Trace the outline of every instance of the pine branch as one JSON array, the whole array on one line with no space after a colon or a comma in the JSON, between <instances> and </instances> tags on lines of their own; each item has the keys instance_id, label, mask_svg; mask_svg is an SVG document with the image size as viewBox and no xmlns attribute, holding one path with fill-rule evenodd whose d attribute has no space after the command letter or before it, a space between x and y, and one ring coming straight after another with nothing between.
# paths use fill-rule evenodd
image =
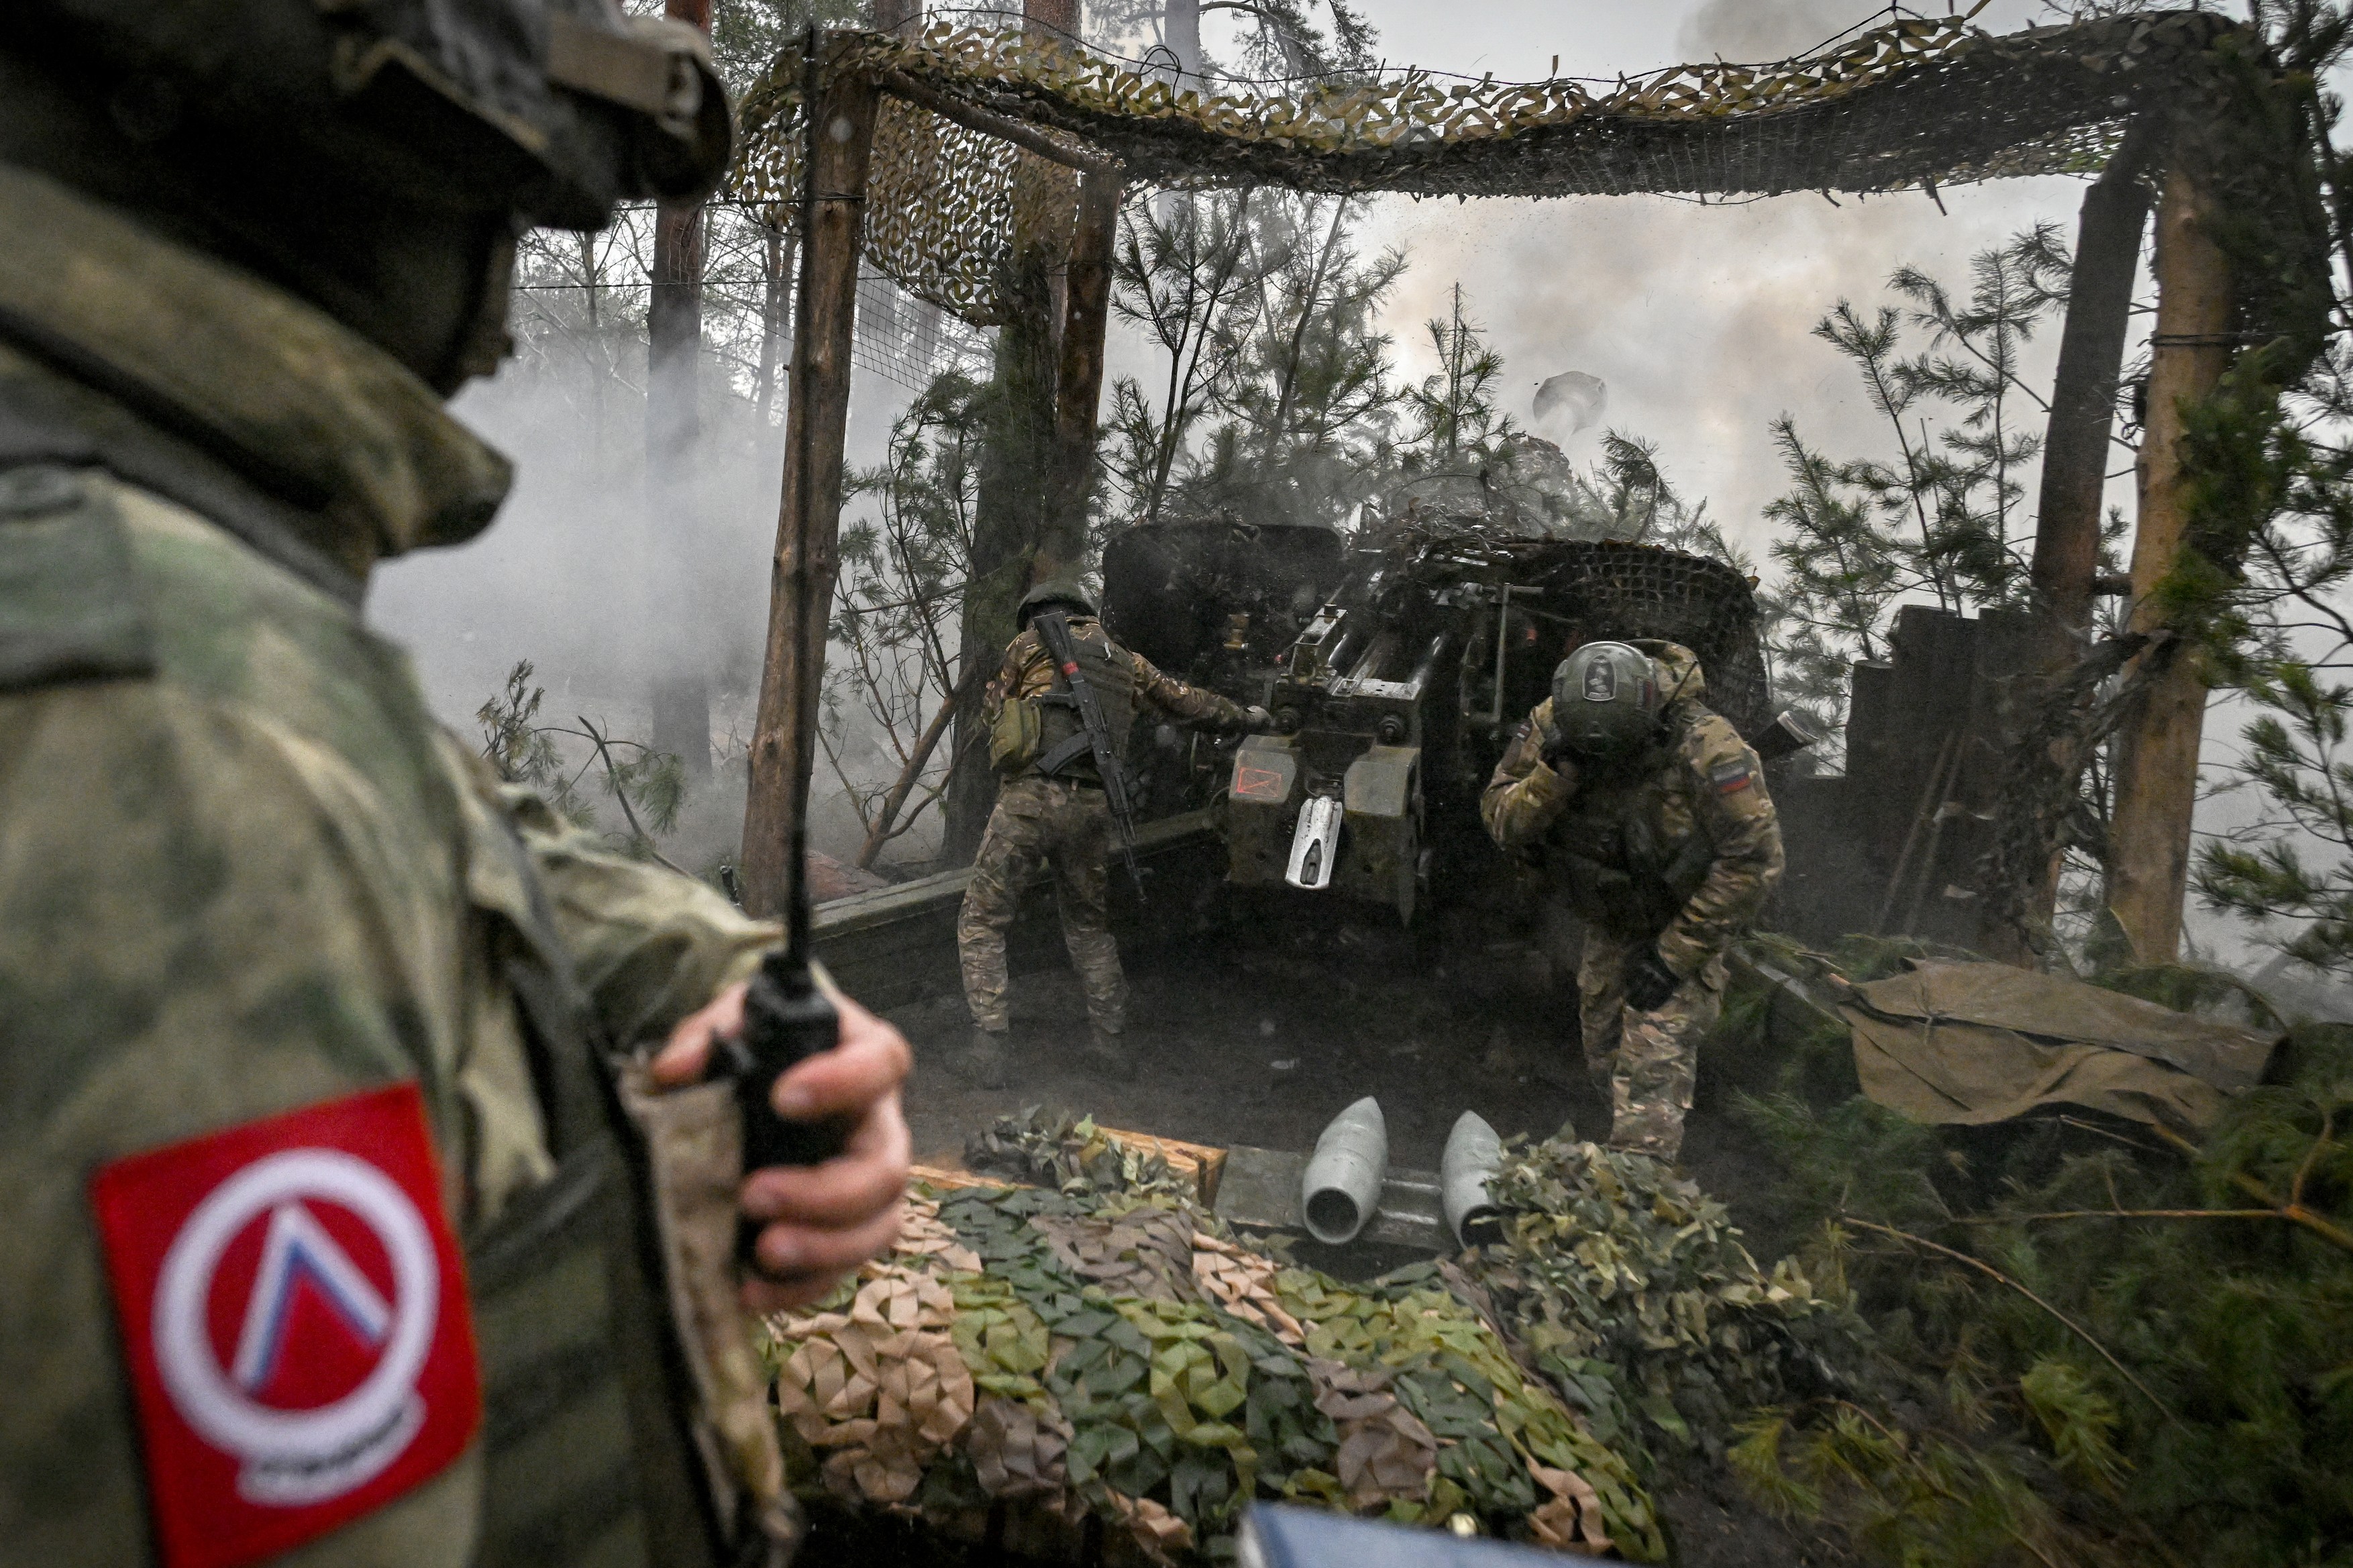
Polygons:
<instances>
[{"instance_id":1,"label":"pine branch","mask_svg":"<svg viewBox=\"0 0 2353 1568\"><path fill-rule=\"evenodd\" d=\"M2087 1343L2175 1426L2187 1430L2185 1424L2094 1334L2035 1292L1982 1259L1906 1231L1841 1215L1839 1222L1926 1248L1983 1273L2026 1298Z\"/></svg>"}]
</instances>

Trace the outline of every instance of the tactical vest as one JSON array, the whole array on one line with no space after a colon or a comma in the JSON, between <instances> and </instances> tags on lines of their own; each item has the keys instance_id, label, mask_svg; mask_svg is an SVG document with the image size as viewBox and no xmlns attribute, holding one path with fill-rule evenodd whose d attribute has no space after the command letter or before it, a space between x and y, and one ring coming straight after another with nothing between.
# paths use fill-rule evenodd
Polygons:
<instances>
[{"instance_id":1,"label":"tactical vest","mask_svg":"<svg viewBox=\"0 0 2353 1568\"><path fill-rule=\"evenodd\" d=\"M491 1223L463 1238L484 1389L484 1503L478 1568L521 1568L587 1562L709 1568L740 1560L721 1549L719 1521L687 1426L685 1384L665 1303L635 1132L627 1126L598 1058L602 1035L554 931L522 845L507 828L502 845L472 847L513 855L533 907L487 911L502 925L504 977L518 1004L556 1174L539 1187L514 1195Z\"/></svg>"},{"instance_id":2,"label":"tactical vest","mask_svg":"<svg viewBox=\"0 0 2353 1568\"><path fill-rule=\"evenodd\" d=\"M1071 631L1079 674L1073 679L1083 679L1091 686L1106 724L1113 755L1124 759L1127 740L1139 705L1134 668L1124 654L1113 650L1099 624L1073 622ZM1062 701L1040 701L1039 771L1047 776L1100 784L1099 772L1075 706Z\"/></svg>"},{"instance_id":3,"label":"tactical vest","mask_svg":"<svg viewBox=\"0 0 2353 1568\"><path fill-rule=\"evenodd\" d=\"M1656 781L1677 763L1673 752L1662 748L1642 758L1623 783L1570 807L1548 836L1546 858L1562 897L1580 917L1623 939L1641 940L1654 936L1668 927L1703 883L1715 858L1714 845L1696 823L1686 835L1663 840L1654 823L1651 805L1660 787Z\"/></svg>"}]
</instances>

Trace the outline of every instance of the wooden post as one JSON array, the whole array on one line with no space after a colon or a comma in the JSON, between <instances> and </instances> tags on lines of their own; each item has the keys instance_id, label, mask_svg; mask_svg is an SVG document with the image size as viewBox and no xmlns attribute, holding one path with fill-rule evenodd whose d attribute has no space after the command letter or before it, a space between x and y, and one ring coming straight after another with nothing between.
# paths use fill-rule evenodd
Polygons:
<instances>
[{"instance_id":1,"label":"wooden post","mask_svg":"<svg viewBox=\"0 0 2353 1568\"><path fill-rule=\"evenodd\" d=\"M1092 171L1083 174L1069 266L1055 398L1054 473L1034 572L1039 580L1073 575L1085 552L1088 503L1092 489L1095 443L1122 178L1117 173Z\"/></svg>"},{"instance_id":2,"label":"wooden post","mask_svg":"<svg viewBox=\"0 0 2353 1568\"><path fill-rule=\"evenodd\" d=\"M860 235L880 89L866 77L827 75L812 97L813 151L808 166L779 521L771 574L771 605L753 742L741 861L742 903L754 915L774 915L785 910L807 808L831 595L837 568Z\"/></svg>"},{"instance_id":3,"label":"wooden post","mask_svg":"<svg viewBox=\"0 0 2353 1568\"><path fill-rule=\"evenodd\" d=\"M2063 671L2081 658L2092 612L2115 403L2149 199L2143 179L2147 132L2137 126L2084 196L2046 434L2031 573L2040 658L2046 673Z\"/></svg>"},{"instance_id":4,"label":"wooden post","mask_svg":"<svg viewBox=\"0 0 2353 1568\"><path fill-rule=\"evenodd\" d=\"M2184 409L2210 396L2227 367L2232 305L2228 265L2208 226L2212 198L2175 159L2166 176L2157 216L2155 264L2158 298L2139 471L2139 513L2131 565L2134 630L2156 631L2163 623L2151 592L2173 567L2186 533L2189 475L2183 461ZM2115 764L2115 804L2109 836L2108 904L2141 963L2170 963L2178 956L2187 882L2200 739L2207 690L2198 661L2163 647L2142 657L2159 660L2119 731Z\"/></svg>"},{"instance_id":5,"label":"wooden post","mask_svg":"<svg viewBox=\"0 0 2353 1568\"><path fill-rule=\"evenodd\" d=\"M2031 576L2034 620L2032 669L2016 687L2009 714L2012 734L2029 729L2028 709L2084 655L2091 624L2116 397L2149 199L2143 180L2151 132L2137 122L2100 178L2088 187L2080 210L2078 237L2048 420ZM1981 897L1978 949L2000 961L2029 964L2035 959L2030 931L2047 931L2055 911L2063 855L2053 844L2021 899ZM2052 765L2066 780L2080 776L2080 746L2064 740L2052 748ZM2032 810L2031 803L2011 800L1996 810Z\"/></svg>"}]
</instances>

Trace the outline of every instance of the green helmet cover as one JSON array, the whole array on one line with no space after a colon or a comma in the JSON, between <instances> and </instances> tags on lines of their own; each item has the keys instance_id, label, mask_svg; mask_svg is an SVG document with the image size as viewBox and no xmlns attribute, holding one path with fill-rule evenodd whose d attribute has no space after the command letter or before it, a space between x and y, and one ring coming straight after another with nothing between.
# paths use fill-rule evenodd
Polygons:
<instances>
[{"instance_id":1,"label":"green helmet cover","mask_svg":"<svg viewBox=\"0 0 2353 1568\"><path fill-rule=\"evenodd\" d=\"M619 0L185 0L130 5L116 0L31 0L9 7L0 47L44 61L90 94L135 94L144 140L205 150L204 170L291 160L311 177L455 205L506 210L525 222L586 230L604 226L617 203L644 196L696 199L715 186L729 163L733 133L730 110L703 36L686 23L625 14Z\"/></svg>"},{"instance_id":2,"label":"green helmet cover","mask_svg":"<svg viewBox=\"0 0 2353 1568\"><path fill-rule=\"evenodd\" d=\"M1086 592L1076 584L1065 581L1050 581L1035 585L1025 595L1017 610L1017 627L1026 627L1039 611L1050 606L1060 605L1071 613L1091 617L1098 616L1097 607Z\"/></svg>"},{"instance_id":3,"label":"green helmet cover","mask_svg":"<svg viewBox=\"0 0 2353 1568\"><path fill-rule=\"evenodd\" d=\"M1574 752L1592 758L1620 756L1640 749L1654 736L1664 703L1656 664L1647 654L1623 642L1601 641L1579 647L1556 668L1553 682L1553 721L1566 746Z\"/></svg>"}]
</instances>

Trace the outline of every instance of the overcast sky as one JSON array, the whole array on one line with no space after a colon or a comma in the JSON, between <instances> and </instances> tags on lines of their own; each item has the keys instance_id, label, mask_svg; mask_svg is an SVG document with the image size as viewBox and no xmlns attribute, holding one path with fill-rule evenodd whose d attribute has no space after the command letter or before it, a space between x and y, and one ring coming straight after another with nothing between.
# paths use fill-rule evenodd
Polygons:
<instances>
[{"instance_id":1,"label":"overcast sky","mask_svg":"<svg viewBox=\"0 0 2353 1568\"><path fill-rule=\"evenodd\" d=\"M2035 179L1944 190L1942 211L1923 193L1831 204L1813 192L1721 208L1659 196L1599 196L1542 201L1381 202L1372 230L1414 257L1389 319L1409 373L1431 369L1422 322L1442 312L1456 280L1509 363L1514 412L1525 419L1535 382L1562 370L1584 370L1609 385L1609 424L1658 441L1668 473L1689 496L1704 496L1738 541L1763 556L1762 506L1784 488L1767 425L1790 410L1811 438L1838 454L1893 449L1842 361L1810 330L1839 298L1877 301L1894 268L1908 263L1960 284L1970 255L2041 219L2073 226L2084 186L2072 179ZM1874 14L1858 0L1673 0L1643 5L1581 0L1494 0L1476 5L1374 0L1367 6L1391 58L1506 78L1546 75L1556 53L1565 73L1612 76L1699 59L1767 60L1809 49ZM2044 19L2038 0L1993 0L1977 23L2003 31ZM1571 455L1590 457L1599 431L1578 437ZM2055 331L2031 363L2046 377Z\"/></svg>"}]
</instances>

